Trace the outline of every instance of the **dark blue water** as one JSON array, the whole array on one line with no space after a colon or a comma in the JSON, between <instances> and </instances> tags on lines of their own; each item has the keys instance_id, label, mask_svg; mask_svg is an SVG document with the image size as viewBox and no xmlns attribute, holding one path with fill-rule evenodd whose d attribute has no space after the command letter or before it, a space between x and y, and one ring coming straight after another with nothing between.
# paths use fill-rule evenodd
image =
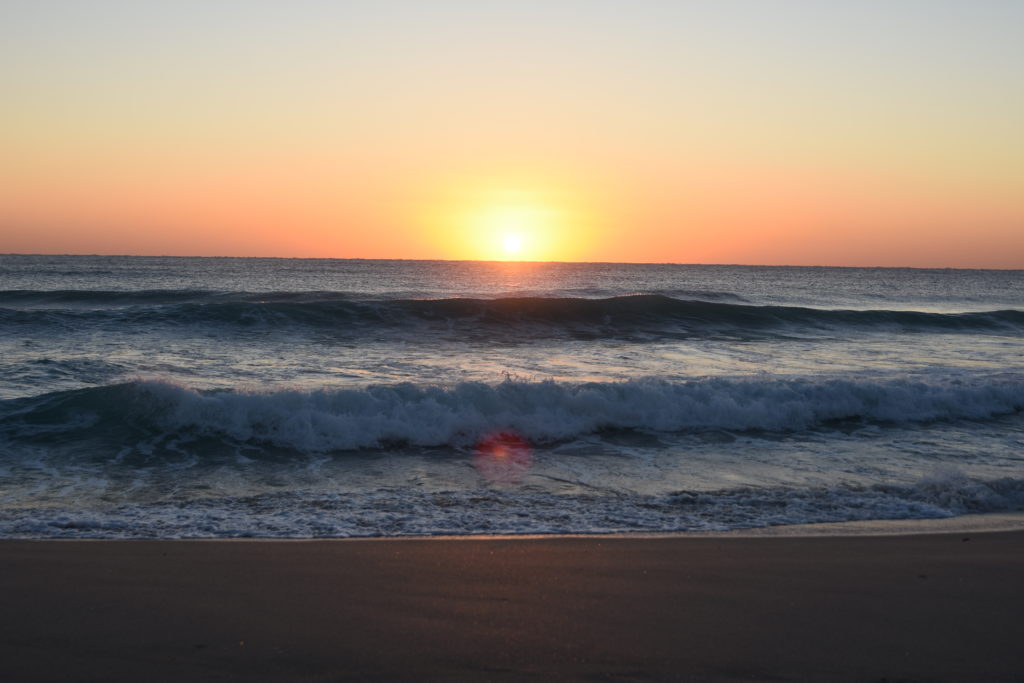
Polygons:
<instances>
[{"instance_id":1,"label":"dark blue water","mask_svg":"<svg viewBox=\"0 0 1024 683\"><path fill-rule=\"evenodd\" d=\"M0 256L0 536L46 537L315 536L713 530L811 522L956 516L975 512L1024 510L1024 272L650 265L107 257Z\"/></svg>"}]
</instances>

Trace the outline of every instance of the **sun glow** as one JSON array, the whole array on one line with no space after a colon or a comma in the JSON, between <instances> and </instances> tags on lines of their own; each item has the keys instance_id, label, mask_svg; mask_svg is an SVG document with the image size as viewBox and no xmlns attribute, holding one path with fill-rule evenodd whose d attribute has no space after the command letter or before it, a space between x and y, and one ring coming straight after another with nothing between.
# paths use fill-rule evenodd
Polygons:
<instances>
[{"instance_id":1,"label":"sun glow","mask_svg":"<svg viewBox=\"0 0 1024 683\"><path fill-rule=\"evenodd\" d=\"M471 181L454 183L437 191L435 198L424 202L420 220L426 234L431 235L444 250L448 258L488 261L570 261L585 258L602 240L603 220L597 220L596 204L589 195L563 182L508 183L480 184Z\"/></svg>"},{"instance_id":2,"label":"sun glow","mask_svg":"<svg viewBox=\"0 0 1024 683\"><path fill-rule=\"evenodd\" d=\"M500 251L491 246L488 251L496 260L536 260L542 257L542 247L545 241L549 240L557 222L554 209L527 199L516 202L499 203L482 208L472 221L471 229L479 234L484 241L500 247Z\"/></svg>"}]
</instances>

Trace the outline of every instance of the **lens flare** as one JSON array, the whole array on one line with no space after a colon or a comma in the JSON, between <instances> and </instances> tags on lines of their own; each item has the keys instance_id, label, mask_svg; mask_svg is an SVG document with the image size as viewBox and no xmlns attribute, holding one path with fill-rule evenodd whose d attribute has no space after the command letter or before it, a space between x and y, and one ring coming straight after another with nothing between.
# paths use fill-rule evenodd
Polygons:
<instances>
[{"instance_id":1,"label":"lens flare","mask_svg":"<svg viewBox=\"0 0 1024 683\"><path fill-rule=\"evenodd\" d=\"M519 483L529 470L532 460L531 448L524 438L512 432L498 432L483 438L474 448L474 465L480 474L490 481L497 483Z\"/></svg>"}]
</instances>

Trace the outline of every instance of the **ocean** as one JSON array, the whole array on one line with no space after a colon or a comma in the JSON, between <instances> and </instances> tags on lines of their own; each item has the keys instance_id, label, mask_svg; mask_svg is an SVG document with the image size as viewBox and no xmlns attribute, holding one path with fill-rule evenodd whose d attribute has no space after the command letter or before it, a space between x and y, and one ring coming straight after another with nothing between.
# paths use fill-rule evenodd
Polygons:
<instances>
[{"instance_id":1,"label":"ocean","mask_svg":"<svg viewBox=\"0 0 1024 683\"><path fill-rule=\"evenodd\" d=\"M373 536L721 531L818 522L934 518L1024 510L1024 271L550 263L2 255L0 259L0 538L364 537Z\"/></svg>"}]
</instances>

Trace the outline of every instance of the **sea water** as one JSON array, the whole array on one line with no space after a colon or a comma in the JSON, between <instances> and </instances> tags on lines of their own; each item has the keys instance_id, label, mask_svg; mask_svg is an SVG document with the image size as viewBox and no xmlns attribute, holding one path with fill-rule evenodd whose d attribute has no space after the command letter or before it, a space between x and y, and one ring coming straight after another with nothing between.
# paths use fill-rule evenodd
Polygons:
<instances>
[{"instance_id":1,"label":"sea water","mask_svg":"<svg viewBox=\"0 0 1024 683\"><path fill-rule=\"evenodd\" d=\"M972 512L1024 511L1024 271L658 265L0 255L0 537L289 537L710 531L817 522L954 517Z\"/></svg>"}]
</instances>

